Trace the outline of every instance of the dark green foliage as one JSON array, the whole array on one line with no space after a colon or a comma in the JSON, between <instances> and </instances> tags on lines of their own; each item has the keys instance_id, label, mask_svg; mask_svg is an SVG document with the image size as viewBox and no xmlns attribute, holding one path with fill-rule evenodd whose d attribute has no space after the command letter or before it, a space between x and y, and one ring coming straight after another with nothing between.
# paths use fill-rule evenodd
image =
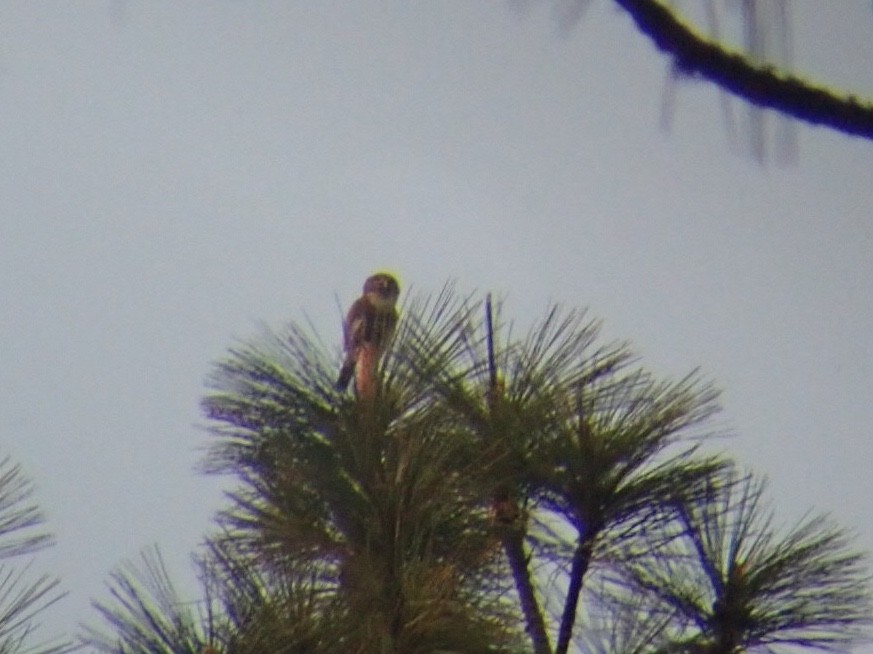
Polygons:
<instances>
[{"instance_id":1,"label":"dark green foliage","mask_svg":"<svg viewBox=\"0 0 873 654\"><path fill-rule=\"evenodd\" d=\"M100 652L170 654L198 654L215 635L216 626L208 611L204 617L195 605L183 602L178 595L170 579L158 550L154 549L143 554L141 565L127 564L113 574L109 586L115 604L97 603L96 608L115 630L114 635L104 636L92 630L87 630L89 644ZM204 601L211 606L211 598Z\"/></svg>"},{"instance_id":2,"label":"dark green foliage","mask_svg":"<svg viewBox=\"0 0 873 654\"><path fill-rule=\"evenodd\" d=\"M403 364L418 358L405 356L401 339L389 361L381 393L376 403L360 402L338 396L332 389L334 371L303 332L293 328L281 336L266 334L258 345L236 351L231 360L220 365L212 381L215 392L204 402L209 416L221 423L216 432L221 438L209 457L210 469L237 475L242 483L230 508L219 517L224 530L220 538L271 574L284 574L289 566L305 562L318 568L316 589L332 598L332 631L366 651L425 652L435 649L493 652L492 644L507 641L498 586L490 603L483 598L481 581L497 563L497 542L491 532L487 503L477 483L481 475L472 433L448 411L427 397L433 392Z\"/></svg>"},{"instance_id":3,"label":"dark green foliage","mask_svg":"<svg viewBox=\"0 0 873 654\"><path fill-rule=\"evenodd\" d=\"M863 555L851 549L848 534L823 516L810 516L782 534L775 528L771 513L762 505L765 483L734 473L711 480L706 497L680 503L675 521L662 530L671 536L653 544L650 556L636 558L629 569L631 590L647 594L665 611L673 614L670 629L682 642L693 643L700 651L721 652L786 645L842 650L860 639L871 620L870 588Z\"/></svg>"},{"instance_id":4,"label":"dark green foliage","mask_svg":"<svg viewBox=\"0 0 873 654\"><path fill-rule=\"evenodd\" d=\"M113 577L114 604L100 606L115 635L90 634L86 640L106 652L349 652L391 654L591 651L641 653L692 651L729 652L781 644L823 647L848 645L861 640L870 596L860 558L849 550L844 533L812 518L781 539L759 506L760 485L739 477L726 458L701 452L718 394L695 374L675 382L659 381L639 366L625 343L598 344L599 325L581 312L553 308L519 340L497 314L489 321L481 301L457 297L448 286L436 298L418 297L406 303L393 344L382 363L376 397L358 399L334 390L336 360L309 332L293 325L234 348L212 373L204 406L214 438L203 465L208 472L233 476L237 484L199 562L206 599L194 608L178 600L155 554L145 560L145 573L129 568Z\"/></svg>"},{"instance_id":5,"label":"dark green foliage","mask_svg":"<svg viewBox=\"0 0 873 654\"><path fill-rule=\"evenodd\" d=\"M37 620L39 614L62 597L58 589L60 581L47 575L30 575L30 565L17 566L5 561L0 564L0 654L59 654L71 650L67 643L45 643L37 645L32 644L32 638L38 627ZM0 461L0 560L19 558L49 545L53 539L40 528L43 521L40 511L30 501L33 494L33 486L23 475L19 466L11 464L8 458Z\"/></svg>"}]
</instances>

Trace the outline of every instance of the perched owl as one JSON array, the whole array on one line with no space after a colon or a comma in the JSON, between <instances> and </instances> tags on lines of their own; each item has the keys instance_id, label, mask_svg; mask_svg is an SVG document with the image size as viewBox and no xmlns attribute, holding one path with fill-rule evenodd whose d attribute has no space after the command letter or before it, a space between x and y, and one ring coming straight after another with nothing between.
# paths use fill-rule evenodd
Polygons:
<instances>
[{"instance_id":1,"label":"perched owl","mask_svg":"<svg viewBox=\"0 0 873 654\"><path fill-rule=\"evenodd\" d=\"M374 378L377 363L390 341L398 319L396 304L399 294L399 285L394 277L386 273L377 273L368 278L364 283L362 296L355 301L348 312L344 326L344 347L346 355L336 385L337 390L345 390L354 374L357 380L356 386L359 394L370 395L374 387Z\"/></svg>"}]
</instances>

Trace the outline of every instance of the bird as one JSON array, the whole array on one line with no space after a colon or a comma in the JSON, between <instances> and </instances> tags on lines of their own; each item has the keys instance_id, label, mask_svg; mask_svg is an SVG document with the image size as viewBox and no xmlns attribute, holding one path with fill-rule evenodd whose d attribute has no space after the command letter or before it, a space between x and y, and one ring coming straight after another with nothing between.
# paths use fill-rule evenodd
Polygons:
<instances>
[{"instance_id":1,"label":"bird","mask_svg":"<svg viewBox=\"0 0 873 654\"><path fill-rule=\"evenodd\" d=\"M384 272L378 272L367 278L363 286L363 294L351 305L343 325L345 358L336 383L336 389L340 391L346 390L352 377L356 377L356 389L359 396L373 396L375 391L375 372L378 361L389 344L398 320L398 312L396 306L400 291L398 281L391 275Z\"/></svg>"}]
</instances>

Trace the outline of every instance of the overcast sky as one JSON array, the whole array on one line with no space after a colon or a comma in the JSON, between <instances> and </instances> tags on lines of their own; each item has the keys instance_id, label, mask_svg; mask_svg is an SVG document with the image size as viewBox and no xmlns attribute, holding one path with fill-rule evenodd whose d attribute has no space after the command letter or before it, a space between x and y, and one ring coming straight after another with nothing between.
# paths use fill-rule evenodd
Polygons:
<instances>
[{"instance_id":1,"label":"overcast sky","mask_svg":"<svg viewBox=\"0 0 873 654\"><path fill-rule=\"evenodd\" d=\"M557 22L546 1L318 2L130 0L20 1L0 3L0 454L24 465L58 542L36 565L61 577L71 595L47 617L54 631L96 619L89 601L102 597L110 570L156 542L181 580L190 580L188 557L209 527L222 482L194 472L206 437L198 404L210 366L239 338L253 337L261 320L274 326L309 315L325 341L340 344L340 304L352 302L367 274L384 267L398 272L405 290L436 291L451 277L462 291L491 290L507 297L506 314L523 323L555 301L589 309L605 321L605 339L630 339L650 367L671 378L698 367L725 391L719 423L738 434L722 446L769 478L777 515L788 524L810 509L829 511L873 551L873 398L873 143L800 125L794 164L761 166L731 145L719 93L700 81L677 86L670 133L661 128L668 64L610 1L596 0L571 30ZM873 15L868 1L792 2L796 70L873 98ZM744 106L733 102L734 119L741 121Z\"/></svg>"}]
</instances>

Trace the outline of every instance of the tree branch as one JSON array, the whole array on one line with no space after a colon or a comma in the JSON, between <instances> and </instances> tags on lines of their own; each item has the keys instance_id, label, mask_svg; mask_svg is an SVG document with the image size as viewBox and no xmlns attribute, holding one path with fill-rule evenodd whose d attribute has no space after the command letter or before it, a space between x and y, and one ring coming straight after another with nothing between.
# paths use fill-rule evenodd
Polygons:
<instances>
[{"instance_id":1,"label":"tree branch","mask_svg":"<svg viewBox=\"0 0 873 654\"><path fill-rule=\"evenodd\" d=\"M526 629L531 639L535 654L552 654L551 646L542 613L531 578L523 543L523 535L521 531L511 527L503 528L501 540L513 577L521 606L526 622Z\"/></svg>"},{"instance_id":2,"label":"tree branch","mask_svg":"<svg viewBox=\"0 0 873 654\"><path fill-rule=\"evenodd\" d=\"M728 52L721 47L698 36L657 0L616 0L632 17L639 29L653 40L658 49L672 56L678 68L686 74L697 75L712 82L755 105L774 110L811 124L826 126L850 135L873 139L873 105L860 101L852 95L840 97L825 89L812 86L798 78L780 74L772 67L755 65L741 55Z\"/></svg>"},{"instance_id":3,"label":"tree branch","mask_svg":"<svg viewBox=\"0 0 873 654\"><path fill-rule=\"evenodd\" d=\"M508 502L499 496L494 496L495 518L510 517L508 523L501 526L500 539L510 567L523 614L526 622L526 629L533 645L535 654L553 654L542 611L538 601L531 577L524 545L524 532L519 527L517 505L513 497ZM493 414L500 398L500 386L496 364L494 342L493 313L491 294L486 297L486 321L489 371L489 388L487 398L489 411ZM513 509L508 516L501 516L508 504Z\"/></svg>"},{"instance_id":4,"label":"tree branch","mask_svg":"<svg viewBox=\"0 0 873 654\"><path fill-rule=\"evenodd\" d=\"M564 610L561 621L555 654L566 654L568 651L576 618L577 609L585 575L589 566L593 544L592 539L583 536L574 553L572 561L569 584Z\"/></svg>"}]
</instances>

